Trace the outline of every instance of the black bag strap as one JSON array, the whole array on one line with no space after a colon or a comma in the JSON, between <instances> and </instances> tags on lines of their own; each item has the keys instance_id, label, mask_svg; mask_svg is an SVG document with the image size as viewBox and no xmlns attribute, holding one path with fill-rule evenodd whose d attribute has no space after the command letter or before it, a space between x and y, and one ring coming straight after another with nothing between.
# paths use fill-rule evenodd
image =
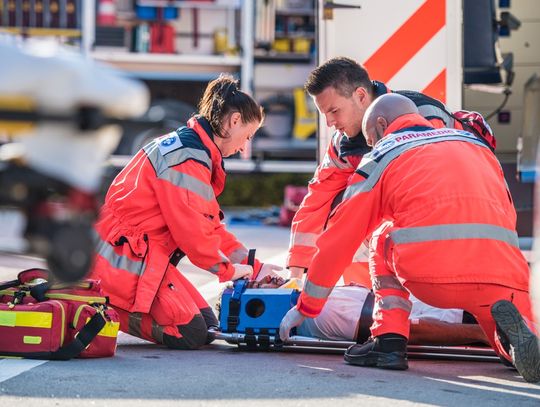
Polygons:
<instances>
[{"instance_id":1,"label":"black bag strap","mask_svg":"<svg viewBox=\"0 0 540 407\"><path fill-rule=\"evenodd\" d=\"M0 285L0 290L2 290L19 286L20 284L19 280L17 279L18 280L13 280L4 282L1 284Z\"/></svg>"},{"instance_id":2,"label":"black bag strap","mask_svg":"<svg viewBox=\"0 0 540 407\"><path fill-rule=\"evenodd\" d=\"M97 311L84 326L75 336L72 342L62 347L58 350L52 353L50 358L53 360L67 360L76 357L89 346L92 341L107 323L102 311Z\"/></svg>"}]
</instances>

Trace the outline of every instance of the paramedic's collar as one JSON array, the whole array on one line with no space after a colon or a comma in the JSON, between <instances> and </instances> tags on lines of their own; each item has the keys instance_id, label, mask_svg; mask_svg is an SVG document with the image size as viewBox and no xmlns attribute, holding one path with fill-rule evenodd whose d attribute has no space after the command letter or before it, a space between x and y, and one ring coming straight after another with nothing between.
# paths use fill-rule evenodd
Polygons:
<instances>
[{"instance_id":1,"label":"paramedic's collar","mask_svg":"<svg viewBox=\"0 0 540 407\"><path fill-rule=\"evenodd\" d=\"M341 138L340 142L339 155L340 158L343 158L347 156L361 156L371 151L371 149L368 145L362 132L360 132L354 137L350 138L346 136Z\"/></svg>"},{"instance_id":2,"label":"paramedic's collar","mask_svg":"<svg viewBox=\"0 0 540 407\"><path fill-rule=\"evenodd\" d=\"M214 132L209 122L205 117L201 115L197 115L196 118L199 123L203 128L212 141L214 140Z\"/></svg>"},{"instance_id":3,"label":"paramedic's collar","mask_svg":"<svg viewBox=\"0 0 540 407\"><path fill-rule=\"evenodd\" d=\"M377 81L372 81L373 89L372 89L374 97L374 99L385 94L390 93L390 91L384 83Z\"/></svg>"}]
</instances>

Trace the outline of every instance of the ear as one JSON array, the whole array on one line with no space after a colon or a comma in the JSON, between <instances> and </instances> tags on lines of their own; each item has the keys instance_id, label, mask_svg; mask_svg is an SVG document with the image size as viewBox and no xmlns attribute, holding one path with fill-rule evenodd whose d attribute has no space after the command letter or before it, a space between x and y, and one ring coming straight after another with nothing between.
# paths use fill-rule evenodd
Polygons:
<instances>
[{"instance_id":1,"label":"ear","mask_svg":"<svg viewBox=\"0 0 540 407\"><path fill-rule=\"evenodd\" d=\"M384 117L380 116L376 118L376 127L380 132L380 134L384 134L384 133L388 127L388 123L386 119Z\"/></svg>"},{"instance_id":2,"label":"ear","mask_svg":"<svg viewBox=\"0 0 540 407\"><path fill-rule=\"evenodd\" d=\"M237 126L242 123L242 118L240 113L238 112L233 112L231 115L229 120L230 122L231 127L236 126Z\"/></svg>"},{"instance_id":3,"label":"ear","mask_svg":"<svg viewBox=\"0 0 540 407\"><path fill-rule=\"evenodd\" d=\"M365 88L360 86L355 89L354 94L356 94L362 104L365 104L368 100L368 96L369 96L368 92Z\"/></svg>"}]
</instances>

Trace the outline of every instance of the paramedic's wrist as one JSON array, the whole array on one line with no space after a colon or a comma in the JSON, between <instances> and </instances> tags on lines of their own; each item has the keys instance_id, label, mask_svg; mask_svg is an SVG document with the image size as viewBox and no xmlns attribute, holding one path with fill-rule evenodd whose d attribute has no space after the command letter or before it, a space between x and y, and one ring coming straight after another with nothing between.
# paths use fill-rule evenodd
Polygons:
<instances>
[{"instance_id":1,"label":"paramedic's wrist","mask_svg":"<svg viewBox=\"0 0 540 407\"><path fill-rule=\"evenodd\" d=\"M234 273L231 279L233 281L243 278L249 279L252 276L253 272L253 268L251 265L239 264L233 264L234 268Z\"/></svg>"},{"instance_id":2,"label":"paramedic's wrist","mask_svg":"<svg viewBox=\"0 0 540 407\"><path fill-rule=\"evenodd\" d=\"M303 275L306 271L307 269L302 267L290 266L288 267L289 271L289 279L295 278L302 279Z\"/></svg>"}]
</instances>

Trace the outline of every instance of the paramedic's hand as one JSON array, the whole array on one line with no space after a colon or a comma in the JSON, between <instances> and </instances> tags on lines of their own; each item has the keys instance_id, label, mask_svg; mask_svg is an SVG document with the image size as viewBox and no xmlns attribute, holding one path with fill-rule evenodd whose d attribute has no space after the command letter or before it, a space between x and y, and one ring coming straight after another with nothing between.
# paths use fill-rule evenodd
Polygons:
<instances>
[{"instance_id":1,"label":"paramedic's hand","mask_svg":"<svg viewBox=\"0 0 540 407\"><path fill-rule=\"evenodd\" d=\"M231 277L231 281L235 281L242 278L248 279L252 276L253 272L253 268L251 265L239 264L233 264L233 265L235 269L233 276Z\"/></svg>"},{"instance_id":2,"label":"paramedic's hand","mask_svg":"<svg viewBox=\"0 0 540 407\"><path fill-rule=\"evenodd\" d=\"M280 337L283 342L289 341L290 332L292 328L300 326L306 317L299 312L296 307L296 306L289 310L282 320L280 324L279 331Z\"/></svg>"},{"instance_id":3,"label":"paramedic's hand","mask_svg":"<svg viewBox=\"0 0 540 407\"><path fill-rule=\"evenodd\" d=\"M278 272L283 270L283 268L279 266L271 264L265 263L264 263L261 268L255 280L258 282L264 279L265 277L269 276L272 278L278 278L282 277Z\"/></svg>"},{"instance_id":4,"label":"paramedic's hand","mask_svg":"<svg viewBox=\"0 0 540 407\"><path fill-rule=\"evenodd\" d=\"M298 267L293 266L289 267L289 279L298 278L298 279L302 279L304 274L305 269L302 267Z\"/></svg>"}]
</instances>

